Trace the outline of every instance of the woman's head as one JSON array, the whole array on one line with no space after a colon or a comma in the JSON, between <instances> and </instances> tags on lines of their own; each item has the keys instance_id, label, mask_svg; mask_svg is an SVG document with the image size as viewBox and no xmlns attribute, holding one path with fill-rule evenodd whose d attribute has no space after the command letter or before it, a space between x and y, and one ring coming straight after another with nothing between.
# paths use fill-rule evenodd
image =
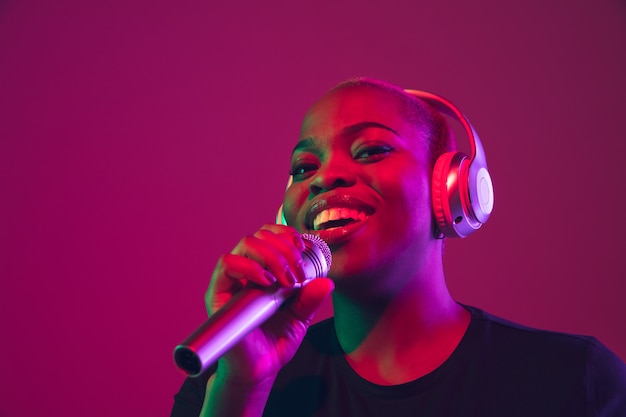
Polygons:
<instances>
[{"instance_id":1,"label":"woman's head","mask_svg":"<svg viewBox=\"0 0 626 417\"><path fill-rule=\"evenodd\" d=\"M293 183L285 193L284 212L288 223L301 231L315 234L326 240L333 251L333 267L330 275L336 277L380 272L387 268L405 268L408 275L413 268L427 268L430 261L440 255L440 246L435 241L434 225L431 203L431 176L434 161L441 149L449 150L452 146L451 136L441 116L417 99L398 88L376 80L358 79L340 84L316 102L306 114L298 143L294 149L291 162Z\"/></svg>"}]
</instances>

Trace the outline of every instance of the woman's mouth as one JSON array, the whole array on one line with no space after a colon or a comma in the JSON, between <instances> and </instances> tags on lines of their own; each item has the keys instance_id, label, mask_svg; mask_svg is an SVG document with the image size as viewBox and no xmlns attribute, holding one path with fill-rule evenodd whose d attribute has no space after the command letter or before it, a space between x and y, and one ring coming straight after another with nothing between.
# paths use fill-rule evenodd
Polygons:
<instances>
[{"instance_id":1,"label":"woman's mouth","mask_svg":"<svg viewBox=\"0 0 626 417\"><path fill-rule=\"evenodd\" d=\"M368 214L363 211L359 211L358 209L339 207L334 207L332 208L324 209L315 216L313 220L312 229L316 231L323 230L328 230L346 226L346 225L363 221L368 217Z\"/></svg>"},{"instance_id":2,"label":"woman's mouth","mask_svg":"<svg viewBox=\"0 0 626 417\"><path fill-rule=\"evenodd\" d=\"M305 229L326 241L332 249L338 245L346 241L363 227L375 213L374 207L353 196L347 195L334 195L318 200L309 208L305 223Z\"/></svg>"}]
</instances>

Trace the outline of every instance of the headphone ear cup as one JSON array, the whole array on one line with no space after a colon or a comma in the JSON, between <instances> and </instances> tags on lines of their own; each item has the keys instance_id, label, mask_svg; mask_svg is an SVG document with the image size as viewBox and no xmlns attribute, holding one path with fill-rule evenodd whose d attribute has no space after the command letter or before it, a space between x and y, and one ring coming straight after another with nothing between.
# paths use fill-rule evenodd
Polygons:
<instances>
[{"instance_id":1,"label":"headphone ear cup","mask_svg":"<svg viewBox=\"0 0 626 417\"><path fill-rule=\"evenodd\" d=\"M457 172L459 168L450 166L455 158L456 152L448 152L439 156L434 165L431 183L431 194L433 211L439 231L448 237L458 237L452 223L450 205L450 200L448 194L448 180L451 170Z\"/></svg>"},{"instance_id":2,"label":"headphone ear cup","mask_svg":"<svg viewBox=\"0 0 626 417\"><path fill-rule=\"evenodd\" d=\"M475 167L470 167L468 175L469 185L469 196L473 215L481 224L486 222L492 212L494 201L493 184L489 172L486 167L478 165Z\"/></svg>"},{"instance_id":3,"label":"headphone ear cup","mask_svg":"<svg viewBox=\"0 0 626 417\"><path fill-rule=\"evenodd\" d=\"M283 205L281 204L277 212L276 217L276 224L283 225L287 226L286 218L285 220L283 209Z\"/></svg>"},{"instance_id":4,"label":"headphone ear cup","mask_svg":"<svg viewBox=\"0 0 626 417\"><path fill-rule=\"evenodd\" d=\"M449 152L441 155L437 160L433 169L432 188L433 213L441 232L448 237L466 237L481 227L482 223L474 215L470 196L472 184L470 184L470 159L464 154L460 152Z\"/></svg>"},{"instance_id":5,"label":"headphone ear cup","mask_svg":"<svg viewBox=\"0 0 626 417\"><path fill-rule=\"evenodd\" d=\"M276 217L276 224L283 225L287 226L287 222L284 215L284 208L282 204L281 204L277 212ZM291 175L290 174L285 190L288 190L289 188L293 183L293 176Z\"/></svg>"}]
</instances>

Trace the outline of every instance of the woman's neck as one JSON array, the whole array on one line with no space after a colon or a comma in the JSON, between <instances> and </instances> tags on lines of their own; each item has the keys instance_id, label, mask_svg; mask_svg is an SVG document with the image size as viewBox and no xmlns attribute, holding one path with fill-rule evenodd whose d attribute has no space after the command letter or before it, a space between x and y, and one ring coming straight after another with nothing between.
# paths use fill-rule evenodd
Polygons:
<instances>
[{"instance_id":1,"label":"woman's neck","mask_svg":"<svg viewBox=\"0 0 626 417\"><path fill-rule=\"evenodd\" d=\"M336 290L333 299L338 340L345 353L348 362L358 374L369 381L383 385L393 385L413 380L433 371L445 361L458 345L469 324L470 313L453 300L447 289L442 270L427 279L415 277L391 294L365 296L361 294L354 296Z\"/></svg>"}]
</instances>

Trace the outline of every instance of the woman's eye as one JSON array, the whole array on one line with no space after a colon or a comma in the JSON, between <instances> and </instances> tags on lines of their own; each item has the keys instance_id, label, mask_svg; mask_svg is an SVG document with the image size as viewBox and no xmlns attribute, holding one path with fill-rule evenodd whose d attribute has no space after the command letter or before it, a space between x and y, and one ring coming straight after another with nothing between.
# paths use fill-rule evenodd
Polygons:
<instances>
[{"instance_id":1,"label":"woman's eye","mask_svg":"<svg viewBox=\"0 0 626 417\"><path fill-rule=\"evenodd\" d=\"M364 148L357 151L355 155L355 159L365 160L367 162L374 162L382 159L390 153L394 149L390 146L386 145L378 145L374 146L369 146Z\"/></svg>"},{"instance_id":2,"label":"woman's eye","mask_svg":"<svg viewBox=\"0 0 626 417\"><path fill-rule=\"evenodd\" d=\"M293 166L290 171L290 175L292 176L295 181L304 179L311 175L313 171L314 171L318 168L316 164L310 163L301 163Z\"/></svg>"}]
</instances>

